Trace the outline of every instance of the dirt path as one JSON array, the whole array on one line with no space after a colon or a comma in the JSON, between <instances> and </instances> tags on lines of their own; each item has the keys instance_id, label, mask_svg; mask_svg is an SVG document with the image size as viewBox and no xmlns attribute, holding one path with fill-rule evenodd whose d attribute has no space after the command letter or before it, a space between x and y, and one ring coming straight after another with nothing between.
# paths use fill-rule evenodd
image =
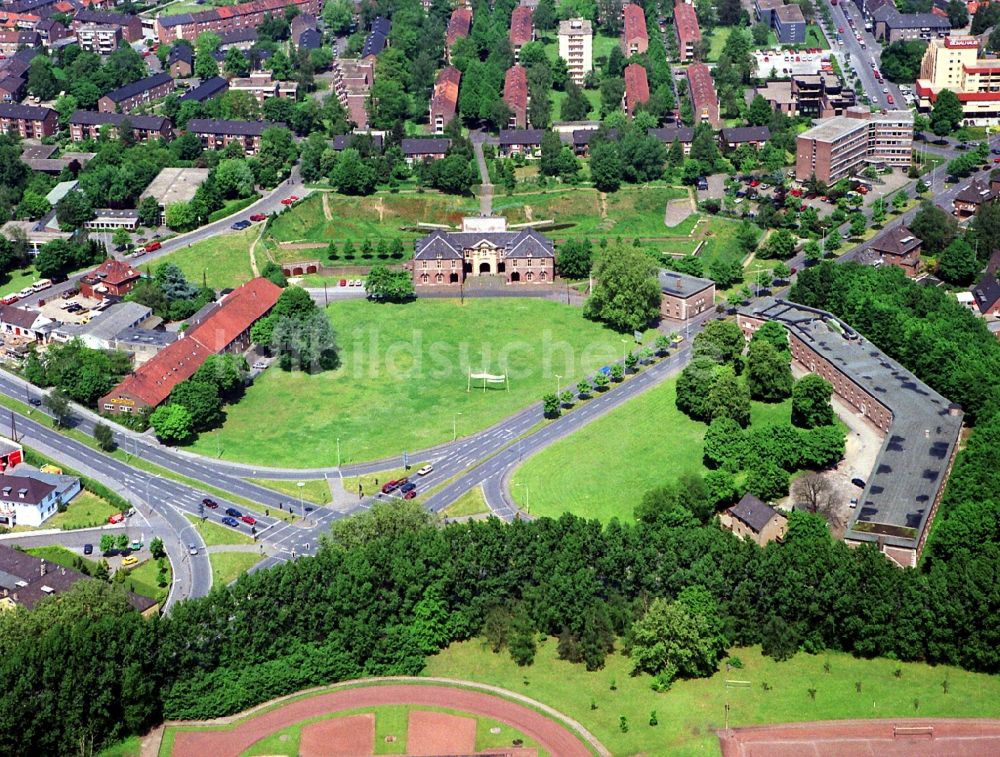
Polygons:
<instances>
[{"instance_id":1,"label":"dirt path","mask_svg":"<svg viewBox=\"0 0 1000 757\"><path fill-rule=\"evenodd\" d=\"M502 721L534 740L548 753L562 757L590 757L591 751L577 736L561 724L524 705L483 692L451 686L395 683L358 688L347 688L300 699L237 722L234 727L221 730L176 731L173 755L212 755L216 757L237 757L257 741L277 731L310 718L348 710L390 705L403 705L431 708L443 707ZM226 718L198 725L219 726L236 718ZM601 754L609 754L588 732Z\"/></svg>"},{"instance_id":2,"label":"dirt path","mask_svg":"<svg viewBox=\"0 0 1000 757\"><path fill-rule=\"evenodd\" d=\"M329 205L328 198L328 193L322 193L322 204L324 216L327 221L332 221L332 213Z\"/></svg>"},{"instance_id":3,"label":"dirt path","mask_svg":"<svg viewBox=\"0 0 1000 757\"><path fill-rule=\"evenodd\" d=\"M264 225L261 225L260 230L254 240L251 244L249 250L249 259L253 276L257 278L260 274L255 255L256 246L262 240L264 229ZM324 194L324 202L326 196Z\"/></svg>"},{"instance_id":4,"label":"dirt path","mask_svg":"<svg viewBox=\"0 0 1000 757\"><path fill-rule=\"evenodd\" d=\"M599 192L599 200L600 216L603 220L607 218L607 196L605 192Z\"/></svg>"},{"instance_id":5,"label":"dirt path","mask_svg":"<svg viewBox=\"0 0 1000 757\"><path fill-rule=\"evenodd\" d=\"M384 198L380 196L377 201L376 207L379 217L379 222L384 224L384 213L385 209L384 202Z\"/></svg>"}]
</instances>

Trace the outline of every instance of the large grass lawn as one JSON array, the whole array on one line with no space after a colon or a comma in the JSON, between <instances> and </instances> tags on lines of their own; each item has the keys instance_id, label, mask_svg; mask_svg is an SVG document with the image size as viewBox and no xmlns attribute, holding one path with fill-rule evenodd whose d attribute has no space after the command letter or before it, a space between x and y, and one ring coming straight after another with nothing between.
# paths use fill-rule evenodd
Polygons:
<instances>
[{"instance_id":1,"label":"large grass lawn","mask_svg":"<svg viewBox=\"0 0 1000 757\"><path fill-rule=\"evenodd\" d=\"M143 265L141 257L134 264L144 272L148 269L155 270L156 266L166 262L172 262L179 266L189 281L200 286L204 278L207 285L215 289L234 288L248 281L252 278L249 256L249 248L258 231L257 227L241 232L228 231L172 253L148 265ZM258 248L258 260L263 263L262 249Z\"/></svg>"},{"instance_id":2,"label":"large grass lawn","mask_svg":"<svg viewBox=\"0 0 1000 757\"><path fill-rule=\"evenodd\" d=\"M207 520L203 521L200 517L188 514L185 517L194 524L195 528L201 536L207 546L247 544L252 544L253 540L248 536L232 528ZM216 519L223 516L215 515ZM213 518L209 514L207 518Z\"/></svg>"},{"instance_id":3,"label":"large grass lawn","mask_svg":"<svg viewBox=\"0 0 1000 757\"><path fill-rule=\"evenodd\" d=\"M325 479L312 479L302 481L303 487L297 485L301 482L279 479L247 479L250 481L288 496L290 502L297 503L300 497L306 502L316 504L326 504L330 502L331 496L329 485Z\"/></svg>"},{"instance_id":4,"label":"large grass lawn","mask_svg":"<svg viewBox=\"0 0 1000 757\"><path fill-rule=\"evenodd\" d=\"M781 664L761 655L758 647L733 650L744 666L726 673L725 666L711 678L676 682L667 693L652 692L649 675L631 676L631 661L616 654L609 657L604 669L596 672L556 659L557 638L541 642L533 665L524 669L513 664L508 653L493 654L479 639L454 644L429 660L424 674L487 682L533 697L582 723L615 755L645 755L649 757L720 754L714 730L723 728L727 701L730 706L730 726L832 719L907 717L1000 717L1000 678L956 669L881 659L857 659L843 653L800 654ZM726 680L750 682L748 686L726 686ZM624 734L619 726L621 716L627 719L629 730ZM650 713L656 711L658 726L649 726ZM945 694L942 684L947 678L949 691ZM816 689L815 699L810 698L809 689Z\"/></svg>"},{"instance_id":5,"label":"large grass lawn","mask_svg":"<svg viewBox=\"0 0 1000 757\"><path fill-rule=\"evenodd\" d=\"M225 586L234 581L241 575L262 559L261 555L251 552L216 552L209 555L212 570L213 586Z\"/></svg>"},{"instance_id":6,"label":"large grass lawn","mask_svg":"<svg viewBox=\"0 0 1000 757\"><path fill-rule=\"evenodd\" d=\"M10 272L0 277L0 296L5 296L12 293L16 293L32 284L38 279L38 274L32 265L28 267Z\"/></svg>"},{"instance_id":7,"label":"large grass lawn","mask_svg":"<svg viewBox=\"0 0 1000 757\"><path fill-rule=\"evenodd\" d=\"M152 598L161 604L165 602L172 579L172 573L169 560L164 560L167 568L167 585L161 589L158 584L159 565L156 560L150 557L134 568L128 571L128 577L125 583L130 590L140 595Z\"/></svg>"},{"instance_id":8,"label":"large grass lawn","mask_svg":"<svg viewBox=\"0 0 1000 757\"><path fill-rule=\"evenodd\" d=\"M221 429L202 435L193 446L196 451L213 455L220 446L223 458L272 465L311 466L336 464L339 438L342 463L377 459L453 440L454 427L464 436L498 421L556 389L557 374L566 388L621 354L620 335L583 318L581 310L546 300L493 298L464 301L421 299L405 305L375 304L362 299L332 303L328 309L341 348L341 368L316 375L270 369L260 376L239 403L227 409L227 421ZM469 370L509 375L509 392L500 386L467 390ZM262 419L266 419L268 433L262 433Z\"/></svg>"},{"instance_id":9,"label":"large grass lawn","mask_svg":"<svg viewBox=\"0 0 1000 757\"><path fill-rule=\"evenodd\" d=\"M736 235L741 222L736 220L717 217L708 217L708 232L705 238L705 244L700 254L703 259L706 271L713 261L719 259L727 260L743 260L744 254L737 242Z\"/></svg>"},{"instance_id":10,"label":"large grass lawn","mask_svg":"<svg viewBox=\"0 0 1000 757\"><path fill-rule=\"evenodd\" d=\"M613 517L632 521L634 508L648 489L675 480L682 474L702 471L703 439L707 424L691 420L675 407L676 379L671 379L633 399L571 435L553 444L529 459L514 473L510 491L519 505L529 507L531 514L556 517L566 511L607 521ZM773 405L753 402L751 419L753 424L787 422L790 417L790 401Z\"/></svg>"},{"instance_id":11,"label":"large grass lawn","mask_svg":"<svg viewBox=\"0 0 1000 757\"><path fill-rule=\"evenodd\" d=\"M109 517L119 512L119 508L112 505L104 499L91 492L84 490L71 500L65 512L58 512L43 524L42 528L78 529L102 525L107 523Z\"/></svg>"}]
</instances>

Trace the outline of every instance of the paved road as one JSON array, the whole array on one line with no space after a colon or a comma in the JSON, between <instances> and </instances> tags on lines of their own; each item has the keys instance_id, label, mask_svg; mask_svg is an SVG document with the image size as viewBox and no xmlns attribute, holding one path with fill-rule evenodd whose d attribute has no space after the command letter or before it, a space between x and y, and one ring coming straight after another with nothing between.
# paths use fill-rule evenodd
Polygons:
<instances>
[{"instance_id":1,"label":"paved road","mask_svg":"<svg viewBox=\"0 0 1000 757\"><path fill-rule=\"evenodd\" d=\"M897 86L887 80L880 84L874 76L871 64L874 60L877 67L881 68L880 58L882 49L872 34L864 30L864 20L854 3L848 0L830 8L835 28L825 30L834 50L843 59L850 59L852 68L857 72L862 84L862 90L869 95L873 103L889 109L907 107ZM841 26L844 30L842 37L845 43L838 46L834 40ZM889 105L883 89L887 89L894 99L894 103ZM865 50L855 37L855 31L860 34L865 43ZM855 30L850 27L848 21L848 14L855 22Z\"/></svg>"}]
</instances>

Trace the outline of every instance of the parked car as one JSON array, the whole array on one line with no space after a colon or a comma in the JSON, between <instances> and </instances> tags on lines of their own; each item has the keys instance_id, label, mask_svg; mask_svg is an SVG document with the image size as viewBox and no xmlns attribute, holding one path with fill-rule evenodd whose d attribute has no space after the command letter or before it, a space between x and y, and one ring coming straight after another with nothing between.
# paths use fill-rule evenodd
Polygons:
<instances>
[{"instance_id":1,"label":"parked car","mask_svg":"<svg viewBox=\"0 0 1000 757\"><path fill-rule=\"evenodd\" d=\"M251 222L247 220L242 220L235 222L231 225L231 229L239 231L251 227Z\"/></svg>"},{"instance_id":2,"label":"parked car","mask_svg":"<svg viewBox=\"0 0 1000 757\"><path fill-rule=\"evenodd\" d=\"M417 485L411 482L407 482L401 486L399 490L403 494L407 493L414 490Z\"/></svg>"},{"instance_id":3,"label":"parked car","mask_svg":"<svg viewBox=\"0 0 1000 757\"><path fill-rule=\"evenodd\" d=\"M123 567L130 567L138 564L139 559L133 555L130 555L123 558L121 563Z\"/></svg>"},{"instance_id":4,"label":"parked car","mask_svg":"<svg viewBox=\"0 0 1000 757\"><path fill-rule=\"evenodd\" d=\"M130 549L133 551L140 551L143 546L143 541L136 539L131 542Z\"/></svg>"},{"instance_id":5,"label":"parked car","mask_svg":"<svg viewBox=\"0 0 1000 757\"><path fill-rule=\"evenodd\" d=\"M149 253L160 249L162 245L159 241L153 241L148 243L142 248L144 253Z\"/></svg>"},{"instance_id":6,"label":"parked car","mask_svg":"<svg viewBox=\"0 0 1000 757\"><path fill-rule=\"evenodd\" d=\"M18 301L19 299L18 295L14 294L0 299L0 305L9 305L14 303Z\"/></svg>"},{"instance_id":7,"label":"parked car","mask_svg":"<svg viewBox=\"0 0 1000 757\"><path fill-rule=\"evenodd\" d=\"M124 522L125 518L124 514L119 512L114 514L107 519L110 524L118 524Z\"/></svg>"},{"instance_id":8,"label":"parked car","mask_svg":"<svg viewBox=\"0 0 1000 757\"><path fill-rule=\"evenodd\" d=\"M1000 155L1000 148L994 148L990 151L995 155Z\"/></svg>"},{"instance_id":9,"label":"parked car","mask_svg":"<svg viewBox=\"0 0 1000 757\"><path fill-rule=\"evenodd\" d=\"M403 494L403 498L409 500L415 498L417 492L415 488L410 490Z\"/></svg>"},{"instance_id":10,"label":"parked car","mask_svg":"<svg viewBox=\"0 0 1000 757\"><path fill-rule=\"evenodd\" d=\"M417 472L419 476L424 476L428 474L433 471L433 464L427 464L419 469Z\"/></svg>"},{"instance_id":11,"label":"parked car","mask_svg":"<svg viewBox=\"0 0 1000 757\"><path fill-rule=\"evenodd\" d=\"M237 528L239 527L239 523L235 518L226 516L221 518L221 522L225 525L232 527Z\"/></svg>"},{"instance_id":12,"label":"parked car","mask_svg":"<svg viewBox=\"0 0 1000 757\"><path fill-rule=\"evenodd\" d=\"M250 221L255 222L260 222L266 220L266 215L259 213L257 213L250 216Z\"/></svg>"},{"instance_id":13,"label":"parked car","mask_svg":"<svg viewBox=\"0 0 1000 757\"><path fill-rule=\"evenodd\" d=\"M239 518L243 517L243 513L235 508L227 508L225 512L227 516L230 516L234 518Z\"/></svg>"},{"instance_id":14,"label":"parked car","mask_svg":"<svg viewBox=\"0 0 1000 757\"><path fill-rule=\"evenodd\" d=\"M83 555L91 555L94 550L93 544L88 543L83 546Z\"/></svg>"},{"instance_id":15,"label":"parked car","mask_svg":"<svg viewBox=\"0 0 1000 757\"><path fill-rule=\"evenodd\" d=\"M205 498L201 501L203 505L211 509L217 509L219 504L212 499L210 498Z\"/></svg>"},{"instance_id":16,"label":"parked car","mask_svg":"<svg viewBox=\"0 0 1000 757\"><path fill-rule=\"evenodd\" d=\"M253 369L258 370L263 370L267 368L267 362L260 360L253 363Z\"/></svg>"},{"instance_id":17,"label":"parked car","mask_svg":"<svg viewBox=\"0 0 1000 757\"><path fill-rule=\"evenodd\" d=\"M851 483L856 486L863 489L867 485L863 479L855 477L856 478L852 478Z\"/></svg>"},{"instance_id":18,"label":"parked car","mask_svg":"<svg viewBox=\"0 0 1000 757\"><path fill-rule=\"evenodd\" d=\"M858 498L853 496L850 500L849 506L851 509L855 509L857 507L858 503Z\"/></svg>"},{"instance_id":19,"label":"parked car","mask_svg":"<svg viewBox=\"0 0 1000 757\"><path fill-rule=\"evenodd\" d=\"M256 520L253 516L249 515L243 515L241 518L242 521L247 524L252 526L256 524Z\"/></svg>"},{"instance_id":20,"label":"parked car","mask_svg":"<svg viewBox=\"0 0 1000 757\"><path fill-rule=\"evenodd\" d=\"M894 104L894 99L892 95L888 93L887 98L887 102L890 106Z\"/></svg>"},{"instance_id":21,"label":"parked car","mask_svg":"<svg viewBox=\"0 0 1000 757\"><path fill-rule=\"evenodd\" d=\"M22 299L30 296L35 293L32 287L29 286L24 288L18 292L18 297Z\"/></svg>"}]
</instances>

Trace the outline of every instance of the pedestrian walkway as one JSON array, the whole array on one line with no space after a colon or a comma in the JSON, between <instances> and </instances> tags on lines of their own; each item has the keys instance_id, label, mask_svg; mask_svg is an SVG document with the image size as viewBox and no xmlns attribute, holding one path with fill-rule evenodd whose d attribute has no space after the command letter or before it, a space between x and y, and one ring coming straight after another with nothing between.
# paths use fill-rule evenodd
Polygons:
<instances>
[{"instance_id":1,"label":"pedestrian walkway","mask_svg":"<svg viewBox=\"0 0 1000 757\"><path fill-rule=\"evenodd\" d=\"M493 186L491 182L487 165L484 156L482 142L477 140L473 142L474 151L481 179L480 192L480 212L482 216L490 216L492 213L492 208Z\"/></svg>"}]
</instances>

